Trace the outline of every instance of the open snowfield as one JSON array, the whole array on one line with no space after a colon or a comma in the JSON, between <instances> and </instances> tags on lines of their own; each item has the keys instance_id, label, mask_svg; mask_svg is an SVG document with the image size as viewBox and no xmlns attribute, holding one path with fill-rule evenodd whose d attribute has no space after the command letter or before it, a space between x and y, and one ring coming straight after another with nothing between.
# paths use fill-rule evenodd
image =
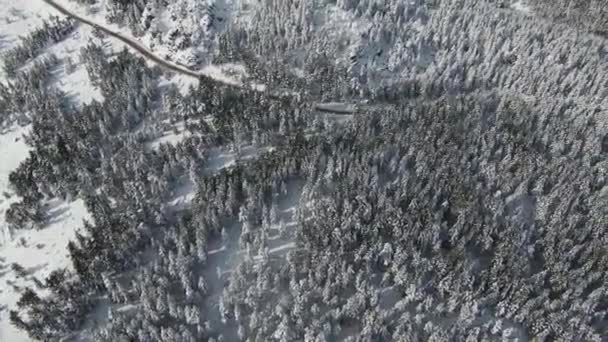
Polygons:
<instances>
[{"instance_id":1,"label":"open snowfield","mask_svg":"<svg viewBox=\"0 0 608 342\"><path fill-rule=\"evenodd\" d=\"M92 29L84 25L79 25L76 31L72 33L69 37L47 49L48 53L53 53L64 62L55 71L56 86L67 94L74 104L83 103L89 103L94 100L101 101L102 97L100 91L91 85L87 72L83 65L79 60L79 54L80 48L86 46L92 36ZM66 66L68 57L74 65L73 70L69 70ZM113 45L106 44L109 48Z\"/></svg>"},{"instance_id":2,"label":"open snowfield","mask_svg":"<svg viewBox=\"0 0 608 342\"><path fill-rule=\"evenodd\" d=\"M30 340L24 333L11 326L8 320L10 311L18 300L23 288L29 287L39 290L35 284L34 278L42 282L54 269L71 268L71 264L66 247L69 241L74 239L77 228L82 225L82 220L87 218L87 212L82 199L71 203L64 203L60 201L52 201L48 212L49 218L48 224L38 231L23 231L13 232L10 237L0 248L0 341L6 341L17 342ZM25 269L25 277L17 275L10 267L16 263L20 265Z\"/></svg>"},{"instance_id":3,"label":"open snowfield","mask_svg":"<svg viewBox=\"0 0 608 342\"><path fill-rule=\"evenodd\" d=\"M0 15L0 48L5 49L13 45L18 42L19 37L34 29L44 20L55 12L43 2L39 0L0 0L0 6L1 10Z\"/></svg>"}]
</instances>

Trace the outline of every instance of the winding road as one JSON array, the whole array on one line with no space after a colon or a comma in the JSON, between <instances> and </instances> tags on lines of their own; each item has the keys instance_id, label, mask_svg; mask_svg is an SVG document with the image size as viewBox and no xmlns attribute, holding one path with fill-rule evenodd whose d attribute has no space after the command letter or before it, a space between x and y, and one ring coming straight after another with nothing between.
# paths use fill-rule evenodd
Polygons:
<instances>
[{"instance_id":1,"label":"winding road","mask_svg":"<svg viewBox=\"0 0 608 342\"><path fill-rule=\"evenodd\" d=\"M148 48L138 42L134 39L127 37L104 26L96 23L69 10L53 0L42 0L59 12L75 20L99 30L123 42L141 54L145 58L154 62L160 66L180 74L199 79L205 78L233 86L236 85L223 79L210 75L192 70L182 65L167 60L158 56ZM348 115L354 114L355 110L347 107L337 108L331 108L334 106L327 106L323 104L316 104L312 107L319 112ZM249 86L250 89L260 91L258 88ZM281 97L281 95L274 94L273 97ZM240 85L240 87L246 87L246 85Z\"/></svg>"},{"instance_id":2,"label":"winding road","mask_svg":"<svg viewBox=\"0 0 608 342\"><path fill-rule=\"evenodd\" d=\"M197 72L175 63L166 60L156 55L147 48L134 40L122 35L79 15L74 13L52 0L42 0L46 3L61 13L78 21L101 31L121 41L134 49L148 59L151 60L161 66L184 75L196 78L207 77L209 76Z\"/></svg>"}]
</instances>

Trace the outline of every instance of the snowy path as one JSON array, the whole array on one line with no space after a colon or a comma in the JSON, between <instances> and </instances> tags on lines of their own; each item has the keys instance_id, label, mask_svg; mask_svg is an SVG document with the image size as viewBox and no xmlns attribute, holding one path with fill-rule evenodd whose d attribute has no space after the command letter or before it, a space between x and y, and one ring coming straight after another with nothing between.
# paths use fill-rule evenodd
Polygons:
<instances>
[{"instance_id":1,"label":"snowy path","mask_svg":"<svg viewBox=\"0 0 608 342\"><path fill-rule=\"evenodd\" d=\"M66 8L62 5L53 0L41 0L61 13L93 28L97 29L122 42L135 50L147 59L165 68L180 74L194 78L199 79L206 77L231 86L246 87L241 82L226 75L219 67L212 65L207 66L200 71L196 71L178 63L172 62L157 55L148 48L137 41L137 40L122 33L117 32L103 25L97 23ZM264 87L257 84L253 84L248 87L256 91L263 91Z\"/></svg>"},{"instance_id":2,"label":"snowy path","mask_svg":"<svg viewBox=\"0 0 608 342\"><path fill-rule=\"evenodd\" d=\"M103 26L72 12L61 5L52 0L42 0L63 14L85 24L102 31L107 34L119 40L133 48L145 57L164 67L176 72L196 78L206 77L206 75L196 72L178 64L170 62L156 55L150 50L134 40Z\"/></svg>"},{"instance_id":3,"label":"snowy path","mask_svg":"<svg viewBox=\"0 0 608 342\"><path fill-rule=\"evenodd\" d=\"M123 42L138 52L147 59L152 61L160 66L183 75L199 79L206 77L231 86L246 87L255 91L265 91L265 86L257 84L246 85L226 75L216 66L211 65L198 72L177 63L172 62L158 56L149 49L138 42L134 39L117 32L73 12L53 0L41 0L55 9L65 15L101 31ZM346 105L337 109L330 106L325 106L322 104L317 104L314 109L328 113L343 114L352 114L353 110L350 106ZM282 95L274 95L278 97L282 97Z\"/></svg>"}]
</instances>

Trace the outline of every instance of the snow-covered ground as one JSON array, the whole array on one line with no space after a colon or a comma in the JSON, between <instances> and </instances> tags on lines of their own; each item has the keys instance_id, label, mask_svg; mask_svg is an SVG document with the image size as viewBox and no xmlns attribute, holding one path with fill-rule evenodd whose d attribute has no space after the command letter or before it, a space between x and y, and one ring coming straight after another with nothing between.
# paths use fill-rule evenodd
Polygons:
<instances>
[{"instance_id":1,"label":"snow-covered ground","mask_svg":"<svg viewBox=\"0 0 608 342\"><path fill-rule=\"evenodd\" d=\"M256 159L262 154L272 151L273 147L263 147L257 148L250 145L241 148L240 154L230 151L226 147L212 149L207 160L207 164L203 171L206 174L213 174L227 168L234 167L238 161L250 161ZM169 200L168 205L174 210L178 211L189 207L196 194L196 186L189 177L173 190L173 197Z\"/></svg>"},{"instance_id":2,"label":"snow-covered ground","mask_svg":"<svg viewBox=\"0 0 608 342\"><path fill-rule=\"evenodd\" d=\"M47 53L55 54L63 62L60 67L55 70L54 75L55 81L54 85L65 92L68 97L76 104L81 103L89 103L94 100L101 101L103 100L100 90L92 86L86 69L79 59L80 52L80 48L86 46L92 36L92 29L85 25L79 25L77 29L68 37L62 41L48 48ZM66 67L69 58L73 64L73 71ZM111 44L107 46L111 49Z\"/></svg>"},{"instance_id":3,"label":"snow-covered ground","mask_svg":"<svg viewBox=\"0 0 608 342\"><path fill-rule=\"evenodd\" d=\"M5 49L17 43L20 36L22 36L38 27L41 23L53 13L53 10L40 0L0 0L0 50Z\"/></svg>"},{"instance_id":4,"label":"snow-covered ground","mask_svg":"<svg viewBox=\"0 0 608 342\"><path fill-rule=\"evenodd\" d=\"M87 21L89 24L104 28L109 33L115 36L108 39L112 41L113 50L115 51L126 47L133 52L137 54L143 54L149 65L160 64L194 78L201 76L208 76L226 84L237 85L243 85L238 76L230 76L225 72L221 66L206 64L201 70L197 71L190 68L191 63L187 62L188 57L180 58L180 54L186 54L186 51L176 51L172 54L166 51L167 46L161 44L159 47L146 39L147 35L143 37L139 38L134 37L127 29L115 24L106 22L105 6L103 1L93 6L82 6L76 3L65 0L53 0L53 2L70 12L81 20ZM252 88L262 90L264 86L255 84Z\"/></svg>"},{"instance_id":5,"label":"snow-covered ground","mask_svg":"<svg viewBox=\"0 0 608 342\"><path fill-rule=\"evenodd\" d=\"M92 28L85 25L79 25L75 31L65 39L58 43L50 46L42 53L40 57L50 54L55 54L63 63L53 71L54 75L54 85L65 92L73 100L74 104L89 103L94 99L101 100L100 92L91 86L88 75L83 65L79 63L79 54L80 48L86 46L92 36ZM0 0L0 24L0 50L9 49L19 44L21 38L41 25L43 21L51 16L62 16L41 0ZM73 72L66 72L65 63L68 56L74 62ZM0 81L4 79L3 71L0 67Z\"/></svg>"},{"instance_id":6,"label":"snow-covered ground","mask_svg":"<svg viewBox=\"0 0 608 342\"><path fill-rule=\"evenodd\" d=\"M50 207L48 223L41 230L33 231L21 231L13 232L11 239L0 246L0 341L9 341L13 342L30 341L28 337L23 332L16 329L9 324L9 312L18 300L22 291L26 287L30 287L42 294L45 293L35 286L34 278L43 281L53 270L63 268L71 269L71 264L66 247L69 241L75 239L75 232L82 224L82 220L88 217L87 211L82 200L67 203L57 200L49 202ZM25 277L18 276L10 267L16 262L23 267L26 273Z\"/></svg>"},{"instance_id":7,"label":"snow-covered ground","mask_svg":"<svg viewBox=\"0 0 608 342\"><path fill-rule=\"evenodd\" d=\"M148 148L156 150L161 146L159 145L165 144L176 145L192 134L188 130L187 131L183 122L179 122L173 126L172 130L164 132L164 134L156 139L148 143L147 146Z\"/></svg>"},{"instance_id":8,"label":"snow-covered ground","mask_svg":"<svg viewBox=\"0 0 608 342\"><path fill-rule=\"evenodd\" d=\"M28 32L33 30L40 25L43 21L51 15L52 11L48 6L41 1L35 0L0 0L0 51L6 50L14 46L19 43L19 37L24 35ZM0 68L0 80L5 78L3 68Z\"/></svg>"},{"instance_id":9,"label":"snow-covered ground","mask_svg":"<svg viewBox=\"0 0 608 342\"><path fill-rule=\"evenodd\" d=\"M161 76L159 83L161 87L170 83L175 84L180 92L180 94L185 96L189 91L191 86L195 88L198 86L198 80L189 76L177 73L167 76Z\"/></svg>"},{"instance_id":10,"label":"snow-covered ground","mask_svg":"<svg viewBox=\"0 0 608 342\"><path fill-rule=\"evenodd\" d=\"M224 287L234 269L248 258L248 251L242 248L239 242L243 224L237 222L225 227L227 235L221 239L210 239L208 249L208 259L204 272L208 287L207 309L209 314L208 319L217 322L221 320L218 308ZM272 222L266 234L266 248L251 251L251 259L257 263L273 260L279 262L284 261L288 252L295 249L295 230L297 226L295 213L300 204L300 199L304 182L294 181L285 185L286 192L280 198L277 210L277 222ZM236 341L235 331L227 329L225 333L229 341L232 336ZM262 228L257 228L252 233L261 239Z\"/></svg>"},{"instance_id":11,"label":"snow-covered ground","mask_svg":"<svg viewBox=\"0 0 608 342\"><path fill-rule=\"evenodd\" d=\"M21 342L30 341L27 336L9 324L9 310L13 309L25 285L36 289L34 278L43 281L54 269L71 267L66 247L69 240L74 239L76 229L81 226L82 220L87 218L87 213L83 201L79 200L69 203L57 200L48 201L46 213L48 217L41 230L31 231L11 231L4 221L5 212L18 198L10 191L8 178L11 171L18 167L21 162L27 158L29 149L24 140L23 135L29 131L29 127L20 127L14 126L7 130L0 132L0 284L0 341L15 342ZM19 277L10 267L15 263L21 265L26 273L25 277Z\"/></svg>"},{"instance_id":12,"label":"snow-covered ground","mask_svg":"<svg viewBox=\"0 0 608 342\"><path fill-rule=\"evenodd\" d=\"M11 326L8 319L9 313L19 298L20 293L25 286L35 288L34 277L42 281L56 268L71 267L66 247L69 240L74 238L76 229L82 224L82 220L87 217L85 205L81 200L70 203L54 200L47 203L48 208L47 212L48 220L41 230L33 231L10 231L4 220L4 215L10 204L18 200L9 188L8 178L11 171L15 169L28 155L29 147L24 143L23 135L27 133L30 127L14 127L0 133L0 283L0 341L14 342L29 341L28 337L22 332ZM24 268L26 275L22 277L17 276L10 266L16 262Z\"/></svg>"},{"instance_id":13,"label":"snow-covered ground","mask_svg":"<svg viewBox=\"0 0 608 342\"><path fill-rule=\"evenodd\" d=\"M42 282L54 269L71 267L66 246L70 240L74 239L76 230L88 216L82 199L68 203L55 199L44 202L47 219L41 230L31 231L10 231L4 220L5 213L11 204L19 200L10 190L8 178L10 173L18 167L21 162L27 158L30 149L23 138L31 128L15 126L0 131L0 342L20 342L31 341L25 333L14 328L9 322L9 315L25 286L38 290L44 296L44 292L36 288L34 278ZM62 63L53 70L53 85L63 90L75 104L88 103L94 99L101 100L100 92L91 86L85 68L78 63L79 48L87 44L91 29L81 24L69 37L43 51L41 56L53 53L63 61L68 57L72 58L74 65L73 71L67 73ZM41 0L0 0L0 50L10 49L20 43L19 36L25 36L43 23L50 15L59 15ZM18 276L12 268L13 263L23 267L25 275ZM5 76L0 67L0 81L5 81Z\"/></svg>"},{"instance_id":14,"label":"snow-covered ground","mask_svg":"<svg viewBox=\"0 0 608 342\"><path fill-rule=\"evenodd\" d=\"M275 148L271 147L257 147L250 145L240 147L238 153L225 147L212 148L204 171L211 174L226 168L233 167L237 162L254 160L262 154L268 152L270 152Z\"/></svg>"},{"instance_id":15,"label":"snow-covered ground","mask_svg":"<svg viewBox=\"0 0 608 342\"><path fill-rule=\"evenodd\" d=\"M525 3L524 1L520 0L518 0L518 1L512 4L511 7L512 8L518 11L520 11L527 14L531 14L532 10L530 6Z\"/></svg>"},{"instance_id":16,"label":"snow-covered ground","mask_svg":"<svg viewBox=\"0 0 608 342\"><path fill-rule=\"evenodd\" d=\"M0 219L1 231L0 244L4 239L5 234L4 229L4 214L6 210L16 199L12 196L8 186L10 182L8 178L11 171L18 167L21 162L28 156L29 149L22 136L29 131L29 127L22 127L14 126L5 131L0 131L0 206Z\"/></svg>"},{"instance_id":17,"label":"snow-covered ground","mask_svg":"<svg viewBox=\"0 0 608 342\"><path fill-rule=\"evenodd\" d=\"M253 89L260 91L265 91L265 85L257 83L253 83L249 82L249 74L245 67L241 64L227 63L228 64L214 65L208 65L202 68L200 72L223 83L238 86L242 86L243 84L247 84ZM198 86L199 80L188 75L177 73L170 73L168 77L165 75L161 76L160 85L162 86L171 83L176 85L182 95L186 95L192 87L196 88Z\"/></svg>"}]
</instances>

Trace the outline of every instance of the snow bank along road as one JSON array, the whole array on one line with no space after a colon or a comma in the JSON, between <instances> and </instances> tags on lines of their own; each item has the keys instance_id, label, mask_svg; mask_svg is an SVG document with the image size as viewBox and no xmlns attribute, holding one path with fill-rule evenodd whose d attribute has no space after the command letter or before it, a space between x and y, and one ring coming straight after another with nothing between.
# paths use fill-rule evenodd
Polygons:
<instances>
[{"instance_id":1,"label":"snow bank along road","mask_svg":"<svg viewBox=\"0 0 608 342\"><path fill-rule=\"evenodd\" d=\"M136 41L96 23L73 12L67 9L53 0L43 0L43 1L63 14L85 24L101 31L123 42L137 51L146 58L170 70L181 74L200 79L206 77L227 84L234 86L234 84L229 83L224 80L220 79L201 73L194 71L176 63L171 62L158 56L147 48ZM332 106L325 106L322 104L317 104L314 108L319 111L328 113L343 114L353 114L354 110L343 108L332 108Z\"/></svg>"}]
</instances>

